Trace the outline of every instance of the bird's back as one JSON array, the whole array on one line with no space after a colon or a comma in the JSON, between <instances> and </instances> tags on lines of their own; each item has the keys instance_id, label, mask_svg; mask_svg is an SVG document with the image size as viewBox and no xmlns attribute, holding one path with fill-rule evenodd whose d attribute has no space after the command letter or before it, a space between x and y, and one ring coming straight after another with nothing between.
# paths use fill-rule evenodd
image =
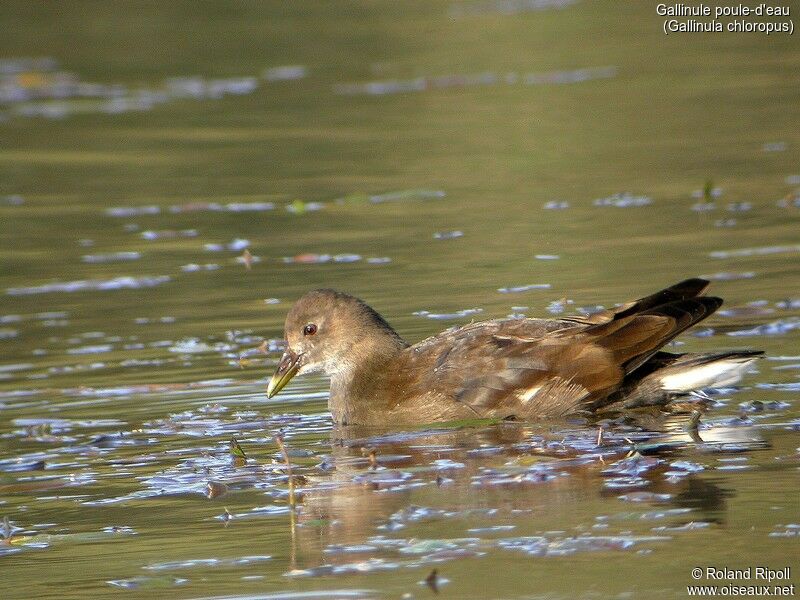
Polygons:
<instances>
[{"instance_id":1,"label":"bird's back","mask_svg":"<svg viewBox=\"0 0 800 600\"><path fill-rule=\"evenodd\" d=\"M520 319L487 321L450 329L406 349L399 364L397 389L404 389L398 403L412 406L416 399L425 398L426 407L432 402L442 411L441 419L450 416L541 418L557 417L600 407L621 387L626 376L637 369L679 333L712 313L721 303L720 299L700 296L709 283L703 280L691 279L631 303L585 317L579 316L560 319Z\"/></svg>"}]
</instances>

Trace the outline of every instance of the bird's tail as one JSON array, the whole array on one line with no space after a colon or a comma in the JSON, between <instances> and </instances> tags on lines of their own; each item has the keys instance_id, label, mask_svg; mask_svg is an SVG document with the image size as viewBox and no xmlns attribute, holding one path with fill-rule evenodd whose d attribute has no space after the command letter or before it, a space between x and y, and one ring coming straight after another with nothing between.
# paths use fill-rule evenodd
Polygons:
<instances>
[{"instance_id":1,"label":"bird's tail","mask_svg":"<svg viewBox=\"0 0 800 600\"><path fill-rule=\"evenodd\" d=\"M636 371L627 376L621 388L614 396L614 404L626 409L665 404L678 397L703 389L726 387L738 383L758 359L764 355L763 351L744 350L722 351L724 352L675 354L664 352L658 352Z\"/></svg>"}]
</instances>

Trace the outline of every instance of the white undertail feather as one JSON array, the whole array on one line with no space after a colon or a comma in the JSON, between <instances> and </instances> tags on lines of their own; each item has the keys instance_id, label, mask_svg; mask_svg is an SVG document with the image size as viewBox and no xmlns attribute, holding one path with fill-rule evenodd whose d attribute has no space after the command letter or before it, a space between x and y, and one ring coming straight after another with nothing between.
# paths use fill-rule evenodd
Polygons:
<instances>
[{"instance_id":1,"label":"white undertail feather","mask_svg":"<svg viewBox=\"0 0 800 600\"><path fill-rule=\"evenodd\" d=\"M684 393L707 388L731 386L738 383L758 357L731 357L704 364L670 375L664 375L660 380L661 388L668 392Z\"/></svg>"}]
</instances>

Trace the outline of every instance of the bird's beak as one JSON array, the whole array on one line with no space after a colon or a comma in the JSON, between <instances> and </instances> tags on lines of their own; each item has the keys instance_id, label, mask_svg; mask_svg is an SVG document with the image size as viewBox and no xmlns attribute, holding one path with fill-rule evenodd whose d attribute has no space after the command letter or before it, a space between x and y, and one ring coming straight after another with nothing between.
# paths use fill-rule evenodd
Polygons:
<instances>
[{"instance_id":1,"label":"bird's beak","mask_svg":"<svg viewBox=\"0 0 800 600\"><path fill-rule=\"evenodd\" d=\"M282 357L275 373L268 384L267 393L267 397L271 398L281 391L285 386L297 373L300 366L299 364L300 356L288 349Z\"/></svg>"}]
</instances>

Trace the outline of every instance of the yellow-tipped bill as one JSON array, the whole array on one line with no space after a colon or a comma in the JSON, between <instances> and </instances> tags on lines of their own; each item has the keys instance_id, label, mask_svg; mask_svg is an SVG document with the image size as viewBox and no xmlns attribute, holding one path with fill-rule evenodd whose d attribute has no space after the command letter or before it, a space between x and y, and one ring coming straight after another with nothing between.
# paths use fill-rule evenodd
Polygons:
<instances>
[{"instance_id":1,"label":"yellow-tipped bill","mask_svg":"<svg viewBox=\"0 0 800 600\"><path fill-rule=\"evenodd\" d=\"M282 390L285 386L297 373L299 369L299 356L290 351L288 351L283 354L275 373L268 384L267 393L268 398L271 398Z\"/></svg>"}]
</instances>

